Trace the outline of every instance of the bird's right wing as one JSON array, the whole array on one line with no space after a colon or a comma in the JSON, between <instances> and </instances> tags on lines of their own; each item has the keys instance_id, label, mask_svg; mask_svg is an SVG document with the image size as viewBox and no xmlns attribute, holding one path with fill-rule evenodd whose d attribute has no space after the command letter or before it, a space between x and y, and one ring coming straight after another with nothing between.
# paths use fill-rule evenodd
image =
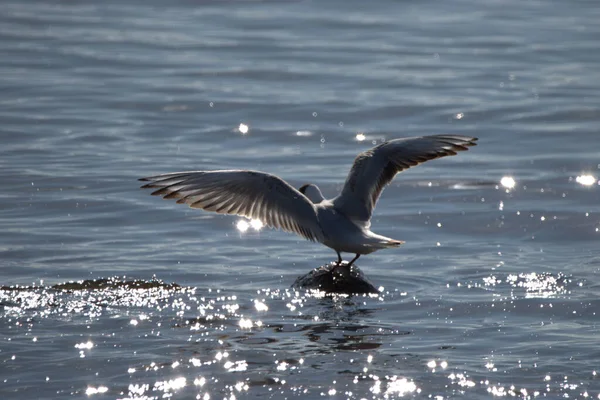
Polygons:
<instances>
[{"instance_id":1,"label":"bird's right wing","mask_svg":"<svg viewBox=\"0 0 600 400\"><path fill-rule=\"evenodd\" d=\"M177 203L185 203L191 207L219 213L239 215L259 220L267 226L298 234L311 241L320 241L324 239L315 208L308 198L277 176L257 171L231 170L222 170L218 171L196 171L180 172L142 178L141 181L150 181L141 188L156 188L152 195L159 195L166 199L178 199Z\"/></svg>"},{"instance_id":2,"label":"bird's right wing","mask_svg":"<svg viewBox=\"0 0 600 400\"><path fill-rule=\"evenodd\" d=\"M411 167L430 160L455 154L459 151L466 151L468 147L476 145L477 138L459 135L434 135L430 136L402 138L388 141L361 153L357 156L347 178L341 193L334 201L334 207L351 219L368 225L374 208L384 188L392 181L396 174Z\"/></svg>"}]
</instances>

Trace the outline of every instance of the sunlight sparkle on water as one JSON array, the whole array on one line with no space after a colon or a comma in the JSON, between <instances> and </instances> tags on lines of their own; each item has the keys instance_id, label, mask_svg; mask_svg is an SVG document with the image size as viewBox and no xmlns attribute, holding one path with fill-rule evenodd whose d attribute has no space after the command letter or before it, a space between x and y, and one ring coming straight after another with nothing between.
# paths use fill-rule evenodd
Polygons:
<instances>
[{"instance_id":1,"label":"sunlight sparkle on water","mask_svg":"<svg viewBox=\"0 0 600 400\"><path fill-rule=\"evenodd\" d=\"M289 364L287 362L283 361L277 364L277 370L280 371L284 371L288 368Z\"/></svg>"},{"instance_id":2,"label":"sunlight sparkle on water","mask_svg":"<svg viewBox=\"0 0 600 400\"><path fill-rule=\"evenodd\" d=\"M240 360L242 361L237 361L233 362L229 361L225 362L224 367L229 372L242 372L247 370L248 365L246 361L244 360Z\"/></svg>"},{"instance_id":3,"label":"sunlight sparkle on water","mask_svg":"<svg viewBox=\"0 0 600 400\"><path fill-rule=\"evenodd\" d=\"M253 229L257 231L261 229L264 225L263 224L260 220L256 219L254 219L250 221L250 225Z\"/></svg>"},{"instance_id":4,"label":"sunlight sparkle on water","mask_svg":"<svg viewBox=\"0 0 600 400\"><path fill-rule=\"evenodd\" d=\"M461 387L473 387L476 385L474 381L470 380L467 376L461 373L457 374L453 373L448 376L450 380L457 384Z\"/></svg>"},{"instance_id":5,"label":"sunlight sparkle on water","mask_svg":"<svg viewBox=\"0 0 600 400\"><path fill-rule=\"evenodd\" d=\"M144 393L149 390L150 387L149 384L130 384L128 388L129 394L129 398L133 399L144 398Z\"/></svg>"},{"instance_id":6,"label":"sunlight sparkle on water","mask_svg":"<svg viewBox=\"0 0 600 400\"><path fill-rule=\"evenodd\" d=\"M239 132L243 134L247 134L249 130L249 126L241 122L238 128Z\"/></svg>"},{"instance_id":7,"label":"sunlight sparkle on water","mask_svg":"<svg viewBox=\"0 0 600 400\"><path fill-rule=\"evenodd\" d=\"M199 386L201 387L205 385L206 381L207 380L203 377L199 377L194 380L194 385Z\"/></svg>"},{"instance_id":8,"label":"sunlight sparkle on water","mask_svg":"<svg viewBox=\"0 0 600 400\"><path fill-rule=\"evenodd\" d=\"M268 311L269 308L268 307L264 302L258 300L254 300L254 304L257 311Z\"/></svg>"},{"instance_id":9,"label":"sunlight sparkle on water","mask_svg":"<svg viewBox=\"0 0 600 400\"><path fill-rule=\"evenodd\" d=\"M259 231L264 225L261 220L253 219L249 221L247 220L239 220L236 225L236 228L242 233L246 233L251 226L254 230Z\"/></svg>"},{"instance_id":10,"label":"sunlight sparkle on water","mask_svg":"<svg viewBox=\"0 0 600 400\"><path fill-rule=\"evenodd\" d=\"M567 293L567 288L566 286L569 280L564 274L560 273L555 275L547 273L522 273L518 274L509 274L506 279L507 283L514 287L524 288L526 290L525 297L528 298L550 298Z\"/></svg>"},{"instance_id":11,"label":"sunlight sparkle on water","mask_svg":"<svg viewBox=\"0 0 600 400\"><path fill-rule=\"evenodd\" d=\"M395 394L399 396L403 396L408 393L413 393L411 392L419 391L416 385L413 381L410 381L405 378L397 379L393 376L391 382L389 382L385 393L386 395Z\"/></svg>"},{"instance_id":12,"label":"sunlight sparkle on water","mask_svg":"<svg viewBox=\"0 0 600 400\"><path fill-rule=\"evenodd\" d=\"M192 365L196 367L200 367L202 364L202 363L200 359L193 357L195 358L190 358L190 360L189 360Z\"/></svg>"},{"instance_id":13,"label":"sunlight sparkle on water","mask_svg":"<svg viewBox=\"0 0 600 400\"><path fill-rule=\"evenodd\" d=\"M105 386L100 386L96 388L92 387L88 387L86 390L86 395L90 396L92 395L106 393L108 390L109 389Z\"/></svg>"},{"instance_id":14,"label":"sunlight sparkle on water","mask_svg":"<svg viewBox=\"0 0 600 400\"><path fill-rule=\"evenodd\" d=\"M174 379L166 381L159 381L154 384L154 390L160 390L158 391L168 392L177 390L182 388L186 386L186 377L179 377Z\"/></svg>"},{"instance_id":15,"label":"sunlight sparkle on water","mask_svg":"<svg viewBox=\"0 0 600 400\"><path fill-rule=\"evenodd\" d=\"M509 176L506 176L501 178L500 183L502 186L508 189L512 189L515 187L516 183L516 182L513 177Z\"/></svg>"},{"instance_id":16,"label":"sunlight sparkle on water","mask_svg":"<svg viewBox=\"0 0 600 400\"><path fill-rule=\"evenodd\" d=\"M581 175L576 177L576 182L584 186L589 186L593 185L596 181L596 178L592 175Z\"/></svg>"},{"instance_id":17,"label":"sunlight sparkle on water","mask_svg":"<svg viewBox=\"0 0 600 400\"><path fill-rule=\"evenodd\" d=\"M497 371L496 367L495 369L495 364L491 362L487 362L485 365L485 366L488 370Z\"/></svg>"},{"instance_id":18,"label":"sunlight sparkle on water","mask_svg":"<svg viewBox=\"0 0 600 400\"><path fill-rule=\"evenodd\" d=\"M75 344L75 346L74 347L78 349L90 349L94 347L93 342L89 341L87 342L86 342Z\"/></svg>"},{"instance_id":19,"label":"sunlight sparkle on water","mask_svg":"<svg viewBox=\"0 0 600 400\"><path fill-rule=\"evenodd\" d=\"M246 319L242 318L239 322L239 326L244 329L248 329L252 328L253 324L252 320L250 319Z\"/></svg>"},{"instance_id":20,"label":"sunlight sparkle on water","mask_svg":"<svg viewBox=\"0 0 600 400\"><path fill-rule=\"evenodd\" d=\"M361 142L365 140L366 139L366 135L363 133L358 133L355 138L357 141Z\"/></svg>"},{"instance_id":21,"label":"sunlight sparkle on water","mask_svg":"<svg viewBox=\"0 0 600 400\"><path fill-rule=\"evenodd\" d=\"M250 226L250 224L245 220L239 220L236 225L236 227L239 231L243 233L247 231Z\"/></svg>"}]
</instances>

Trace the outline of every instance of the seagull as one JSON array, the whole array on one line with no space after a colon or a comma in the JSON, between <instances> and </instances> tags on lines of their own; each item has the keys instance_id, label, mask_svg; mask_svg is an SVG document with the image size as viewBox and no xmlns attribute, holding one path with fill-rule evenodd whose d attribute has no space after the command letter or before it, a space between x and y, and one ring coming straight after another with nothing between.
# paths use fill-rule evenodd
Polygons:
<instances>
[{"instance_id":1,"label":"seagull","mask_svg":"<svg viewBox=\"0 0 600 400\"><path fill-rule=\"evenodd\" d=\"M476 144L477 138L459 135L433 135L431 136L400 138L384 142L359 154L355 159L340 194L332 199L325 199L317 185L307 184L296 189L279 177L265 172L244 170L185 171L146 177L138 180L150 182L140 188L157 189L150 194L169 199L177 199L177 204L186 204L192 207L223 214L231 214L259 220L266 226L297 234L308 240L321 243L337 252L338 265L342 265L342 253L350 253L356 256L345 266L350 267L359 257L383 249L397 247L405 243L370 231L372 213L382 192L398 173L426 161L456 154Z\"/></svg>"}]
</instances>

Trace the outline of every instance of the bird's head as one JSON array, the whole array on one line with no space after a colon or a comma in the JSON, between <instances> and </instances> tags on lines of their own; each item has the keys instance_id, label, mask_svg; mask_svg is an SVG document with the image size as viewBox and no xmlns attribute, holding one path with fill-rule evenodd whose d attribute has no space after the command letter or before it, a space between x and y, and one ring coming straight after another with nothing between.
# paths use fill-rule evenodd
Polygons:
<instances>
[{"instance_id":1,"label":"bird's head","mask_svg":"<svg viewBox=\"0 0 600 400\"><path fill-rule=\"evenodd\" d=\"M311 184L305 184L299 188L299 191L306 196L309 200L315 204L317 204L321 202L325 199L317 185Z\"/></svg>"}]
</instances>

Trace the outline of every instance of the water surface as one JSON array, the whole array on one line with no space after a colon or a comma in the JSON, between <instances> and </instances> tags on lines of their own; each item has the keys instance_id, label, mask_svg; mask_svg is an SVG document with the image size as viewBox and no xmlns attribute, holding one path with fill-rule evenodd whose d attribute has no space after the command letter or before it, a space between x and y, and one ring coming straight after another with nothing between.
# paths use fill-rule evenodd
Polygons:
<instances>
[{"instance_id":1,"label":"water surface","mask_svg":"<svg viewBox=\"0 0 600 400\"><path fill-rule=\"evenodd\" d=\"M600 58L597 51L600 9L595 2L368 2L136 2L4 2L0 16L0 177L3 189L0 193L0 397L10 399L308 398L489 398L494 396L598 399L599 228L599 188ZM359 266L382 291L375 297L330 298L288 289L297 276L335 259L334 251L285 233L267 230L238 232L235 217L204 213L155 198L138 188L138 177L182 170L246 168L276 173L297 187L310 181L319 184L327 196L338 193L355 154L389 138L442 133L479 136L479 146L457 156L434 161L402 173L385 192L377 207L372 229L407 244L360 258Z\"/></svg>"}]
</instances>

